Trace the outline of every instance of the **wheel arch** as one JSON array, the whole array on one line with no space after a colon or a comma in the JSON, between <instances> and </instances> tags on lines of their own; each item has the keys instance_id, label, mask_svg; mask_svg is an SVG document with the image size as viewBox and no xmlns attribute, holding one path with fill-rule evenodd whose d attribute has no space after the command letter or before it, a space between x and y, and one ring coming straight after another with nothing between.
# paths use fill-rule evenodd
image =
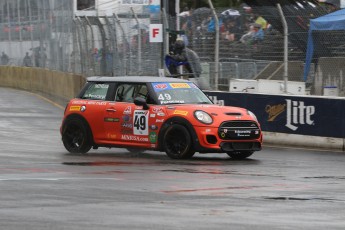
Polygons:
<instances>
[{"instance_id":1,"label":"wheel arch","mask_svg":"<svg viewBox=\"0 0 345 230\"><path fill-rule=\"evenodd\" d=\"M183 126L187 129L191 136L192 140L193 147L198 146L199 144L198 138L196 133L192 125L187 119L180 117L173 117L171 118L170 118L164 122L159 132L158 137L158 150L162 151L164 150L163 148L164 136L169 127L174 124L179 124Z\"/></svg>"},{"instance_id":2,"label":"wheel arch","mask_svg":"<svg viewBox=\"0 0 345 230\"><path fill-rule=\"evenodd\" d=\"M92 130L89 124L86 119L82 116L78 114L71 114L69 115L65 118L61 127L61 134L63 133L65 126L66 122L69 120L74 119L78 119L80 120L85 124L88 131L89 138L93 146L95 145L94 141L93 134Z\"/></svg>"}]
</instances>

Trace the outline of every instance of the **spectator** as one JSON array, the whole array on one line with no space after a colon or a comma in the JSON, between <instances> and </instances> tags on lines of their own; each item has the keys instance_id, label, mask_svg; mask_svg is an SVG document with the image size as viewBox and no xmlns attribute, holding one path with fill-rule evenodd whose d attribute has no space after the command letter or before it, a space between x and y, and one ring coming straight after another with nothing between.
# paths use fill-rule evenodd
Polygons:
<instances>
[{"instance_id":1,"label":"spectator","mask_svg":"<svg viewBox=\"0 0 345 230\"><path fill-rule=\"evenodd\" d=\"M249 30L248 32L241 37L240 42L245 43L243 44L247 44L251 43L251 42L253 39L253 37L255 33L254 25L250 25Z\"/></svg>"},{"instance_id":2,"label":"spectator","mask_svg":"<svg viewBox=\"0 0 345 230\"><path fill-rule=\"evenodd\" d=\"M254 32L252 42L253 40L253 44L255 44L263 40L264 38L264 32L261 26L261 25L254 23Z\"/></svg>"},{"instance_id":3,"label":"spectator","mask_svg":"<svg viewBox=\"0 0 345 230\"><path fill-rule=\"evenodd\" d=\"M41 67L45 68L46 66L47 54L46 56L45 50L40 50L39 53L39 58L38 56L39 60L38 58L39 63L39 67Z\"/></svg>"},{"instance_id":4,"label":"spectator","mask_svg":"<svg viewBox=\"0 0 345 230\"><path fill-rule=\"evenodd\" d=\"M237 41L239 40L239 36L241 32L240 28L237 25L235 20L228 20L228 21L225 28L226 32L225 39L231 41Z\"/></svg>"},{"instance_id":5,"label":"spectator","mask_svg":"<svg viewBox=\"0 0 345 230\"><path fill-rule=\"evenodd\" d=\"M261 29L265 30L267 28L267 24L268 24L266 20L261 16L257 14L255 14L254 19L255 19L255 23L260 25L261 27Z\"/></svg>"},{"instance_id":6,"label":"spectator","mask_svg":"<svg viewBox=\"0 0 345 230\"><path fill-rule=\"evenodd\" d=\"M251 25L250 24L250 28L248 32L242 36L240 40L242 43L250 45L251 44L256 44L260 42L264 39L264 33L260 25L255 23Z\"/></svg>"},{"instance_id":7,"label":"spectator","mask_svg":"<svg viewBox=\"0 0 345 230\"><path fill-rule=\"evenodd\" d=\"M8 55L4 52L2 52L1 60L1 64L3 65L7 65L9 63L9 59Z\"/></svg>"},{"instance_id":8,"label":"spectator","mask_svg":"<svg viewBox=\"0 0 345 230\"><path fill-rule=\"evenodd\" d=\"M26 52L26 54L23 60L23 66L30 67L32 66L32 61L31 57L30 57L28 52Z\"/></svg>"}]
</instances>

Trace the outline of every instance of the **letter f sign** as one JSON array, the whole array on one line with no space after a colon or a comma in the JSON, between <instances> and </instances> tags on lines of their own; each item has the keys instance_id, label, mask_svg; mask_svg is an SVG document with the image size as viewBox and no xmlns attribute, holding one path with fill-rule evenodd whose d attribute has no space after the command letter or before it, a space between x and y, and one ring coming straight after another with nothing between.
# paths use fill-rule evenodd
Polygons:
<instances>
[{"instance_id":1,"label":"letter f sign","mask_svg":"<svg viewBox=\"0 0 345 230\"><path fill-rule=\"evenodd\" d=\"M163 42L163 35L162 30L163 32L163 28L162 24L150 24L150 42Z\"/></svg>"}]
</instances>

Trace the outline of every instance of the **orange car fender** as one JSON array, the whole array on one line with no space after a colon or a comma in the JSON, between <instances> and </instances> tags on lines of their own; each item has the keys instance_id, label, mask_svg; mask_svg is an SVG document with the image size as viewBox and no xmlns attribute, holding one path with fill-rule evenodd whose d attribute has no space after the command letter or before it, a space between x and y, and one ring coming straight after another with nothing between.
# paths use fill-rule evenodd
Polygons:
<instances>
[{"instance_id":1,"label":"orange car fender","mask_svg":"<svg viewBox=\"0 0 345 230\"><path fill-rule=\"evenodd\" d=\"M68 115L64 120L60 130L61 134L63 133L65 128L65 124L67 120L76 119L78 119L82 121L85 125L88 131L88 133L90 136L90 141L91 139L93 146L94 144L94 140L92 131L90 127L90 126L85 118L79 114L77 114L73 113L73 114Z\"/></svg>"},{"instance_id":2,"label":"orange car fender","mask_svg":"<svg viewBox=\"0 0 345 230\"><path fill-rule=\"evenodd\" d=\"M170 118L164 122L160 129L158 137L158 149L161 151L165 150L163 148L164 137L165 133L168 128L169 127L174 124L178 124L182 125L187 128L187 129L191 135L192 139L193 146L194 146L199 143L198 138L194 129L191 123L186 119L182 117L176 116Z\"/></svg>"}]
</instances>

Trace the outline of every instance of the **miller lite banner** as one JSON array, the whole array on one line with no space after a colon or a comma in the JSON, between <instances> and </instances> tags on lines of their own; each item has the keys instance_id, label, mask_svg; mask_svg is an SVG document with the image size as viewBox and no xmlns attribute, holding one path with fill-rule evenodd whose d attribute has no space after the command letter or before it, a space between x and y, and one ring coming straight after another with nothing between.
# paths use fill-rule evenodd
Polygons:
<instances>
[{"instance_id":1,"label":"miller lite banner","mask_svg":"<svg viewBox=\"0 0 345 230\"><path fill-rule=\"evenodd\" d=\"M150 24L149 31L149 39L150 37L149 41L152 42L163 42L163 25L161 24Z\"/></svg>"},{"instance_id":2,"label":"miller lite banner","mask_svg":"<svg viewBox=\"0 0 345 230\"><path fill-rule=\"evenodd\" d=\"M272 132L293 134L328 137L343 138L345 137L345 125L342 121L345 116L345 100L315 97L290 96L286 95L274 95L252 94L217 92L205 92L214 103L221 104L228 106L234 106L246 108L254 113L257 117L263 131Z\"/></svg>"}]
</instances>

